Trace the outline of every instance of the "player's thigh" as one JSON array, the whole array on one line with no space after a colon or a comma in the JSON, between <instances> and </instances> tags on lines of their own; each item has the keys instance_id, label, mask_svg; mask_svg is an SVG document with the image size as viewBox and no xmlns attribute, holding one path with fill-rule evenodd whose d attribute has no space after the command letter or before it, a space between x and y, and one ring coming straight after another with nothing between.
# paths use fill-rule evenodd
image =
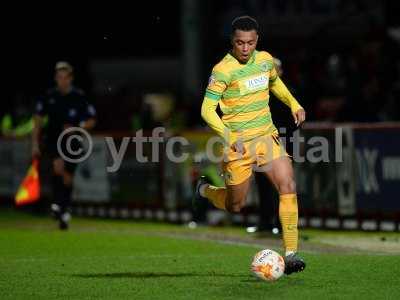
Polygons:
<instances>
[{"instance_id":1,"label":"player's thigh","mask_svg":"<svg viewBox=\"0 0 400 300\"><path fill-rule=\"evenodd\" d=\"M245 181L239 184L233 185L227 185L227 196L226 205L228 210L230 211L237 212L245 205L246 199L250 186L250 178L247 178Z\"/></svg>"},{"instance_id":2,"label":"player's thigh","mask_svg":"<svg viewBox=\"0 0 400 300\"><path fill-rule=\"evenodd\" d=\"M276 159L272 161L264 167L265 174L276 188L280 194L291 193L295 192L294 172L291 160L287 157L282 157Z\"/></svg>"}]
</instances>

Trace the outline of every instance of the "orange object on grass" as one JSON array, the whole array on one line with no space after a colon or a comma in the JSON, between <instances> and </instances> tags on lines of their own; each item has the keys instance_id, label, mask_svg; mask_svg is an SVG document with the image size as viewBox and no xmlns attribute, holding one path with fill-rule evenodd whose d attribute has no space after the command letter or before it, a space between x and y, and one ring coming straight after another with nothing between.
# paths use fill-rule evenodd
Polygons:
<instances>
[{"instance_id":1,"label":"orange object on grass","mask_svg":"<svg viewBox=\"0 0 400 300\"><path fill-rule=\"evenodd\" d=\"M40 196L40 190L39 167L39 159L33 159L32 163L23 181L19 187L17 193L15 197L15 202L17 206L34 203L39 200Z\"/></svg>"}]
</instances>

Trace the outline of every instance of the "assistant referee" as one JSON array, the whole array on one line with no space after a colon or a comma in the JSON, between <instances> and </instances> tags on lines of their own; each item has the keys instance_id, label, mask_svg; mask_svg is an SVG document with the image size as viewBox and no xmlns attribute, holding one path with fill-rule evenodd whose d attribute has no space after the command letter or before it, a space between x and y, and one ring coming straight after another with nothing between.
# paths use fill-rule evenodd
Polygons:
<instances>
[{"instance_id":1,"label":"assistant referee","mask_svg":"<svg viewBox=\"0 0 400 300\"><path fill-rule=\"evenodd\" d=\"M58 62L55 66L55 77L56 87L48 91L45 96L41 97L37 102L34 117L34 127L32 135L32 157L38 157L43 152L50 157L52 164L52 187L53 193L51 209L59 223L59 227L62 231L68 229L71 216L69 210L73 185L73 177L77 164L66 161L61 157L57 147L57 142L60 135L64 130L73 127L80 127L86 130L90 130L95 126L96 120L96 112L94 106L89 103L83 91L73 86L73 67L67 62ZM80 143L74 138L69 148L75 151L81 147ZM68 149L64 141L60 146L62 150ZM48 120L46 126L43 128L43 121L46 116Z\"/></svg>"}]
</instances>

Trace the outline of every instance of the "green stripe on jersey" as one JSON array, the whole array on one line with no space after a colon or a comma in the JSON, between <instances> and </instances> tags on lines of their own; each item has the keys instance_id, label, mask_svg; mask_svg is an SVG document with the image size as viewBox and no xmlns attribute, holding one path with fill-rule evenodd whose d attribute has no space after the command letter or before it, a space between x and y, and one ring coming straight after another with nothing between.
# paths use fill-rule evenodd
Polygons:
<instances>
[{"instance_id":1,"label":"green stripe on jersey","mask_svg":"<svg viewBox=\"0 0 400 300\"><path fill-rule=\"evenodd\" d=\"M226 126L230 129L234 131L237 131L241 129L250 129L260 127L269 123L271 123L271 116L269 115L264 115L249 121L237 122L226 122Z\"/></svg>"},{"instance_id":2,"label":"green stripe on jersey","mask_svg":"<svg viewBox=\"0 0 400 300\"><path fill-rule=\"evenodd\" d=\"M224 114L225 115L234 114L251 112L259 110L268 107L268 101L266 100L262 100L260 101L254 102L249 104L239 105L232 107L228 107L221 109Z\"/></svg>"},{"instance_id":3,"label":"green stripe on jersey","mask_svg":"<svg viewBox=\"0 0 400 300\"><path fill-rule=\"evenodd\" d=\"M221 97L222 96L214 92L207 89L205 95L206 98L209 98L213 100L219 101Z\"/></svg>"},{"instance_id":4,"label":"green stripe on jersey","mask_svg":"<svg viewBox=\"0 0 400 300\"><path fill-rule=\"evenodd\" d=\"M228 85L230 83L230 79L229 76L228 76L221 72L213 70L212 74L216 81L219 81L223 82Z\"/></svg>"},{"instance_id":5,"label":"green stripe on jersey","mask_svg":"<svg viewBox=\"0 0 400 300\"><path fill-rule=\"evenodd\" d=\"M255 75L258 75L262 73L272 69L273 65L273 64L272 60L266 62L265 61L258 64L255 63L253 64L246 65L245 67L232 71L231 75L231 79L232 81L241 79Z\"/></svg>"},{"instance_id":6,"label":"green stripe on jersey","mask_svg":"<svg viewBox=\"0 0 400 300\"><path fill-rule=\"evenodd\" d=\"M249 93L245 95L241 95L240 90L238 89L234 89L230 88L226 90L225 90L223 94L223 98L228 100L234 98L240 98L252 94L252 97L257 97L257 93L263 93L269 90L268 89L268 88L264 90L258 91L251 93Z\"/></svg>"},{"instance_id":7,"label":"green stripe on jersey","mask_svg":"<svg viewBox=\"0 0 400 300\"><path fill-rule=\"evenodd\" d=\"M223 98L225 99L229 99L242 97L242 95L240 93L240 89L228 87L223 93Z\"/></svg>"}]
</instances>

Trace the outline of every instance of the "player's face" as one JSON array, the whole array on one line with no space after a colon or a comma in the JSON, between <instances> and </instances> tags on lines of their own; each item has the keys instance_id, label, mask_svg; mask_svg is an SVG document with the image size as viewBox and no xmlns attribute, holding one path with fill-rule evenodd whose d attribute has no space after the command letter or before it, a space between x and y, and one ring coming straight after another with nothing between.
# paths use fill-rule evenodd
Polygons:
<instances>
[{"instance_id":1,"label":"player's face","mask_svg":"<svg viewBox=\"0 0 400 300\"><path fill-rule=\"evenodd\" d=\"M232 45L233 47L232 52L235 57L242 63L246 63L249 59L254 51L256 47L258 39L258 33L254 30L248 31L236 30L232 38Z\"/></svg>"},{"instance_id":2,"label":"player's face","mask_svg":"<svg viewBox=\"0 0 400 300\"><path fill-rule=\"evenodd\" d=\"M73 78L72 74L69 71L65 70L58 70L55 75L55 80L58 88L62 91L67 91L71 88L72 84Z\"/></svg>"}]
</instances>

